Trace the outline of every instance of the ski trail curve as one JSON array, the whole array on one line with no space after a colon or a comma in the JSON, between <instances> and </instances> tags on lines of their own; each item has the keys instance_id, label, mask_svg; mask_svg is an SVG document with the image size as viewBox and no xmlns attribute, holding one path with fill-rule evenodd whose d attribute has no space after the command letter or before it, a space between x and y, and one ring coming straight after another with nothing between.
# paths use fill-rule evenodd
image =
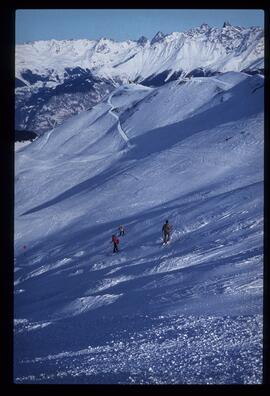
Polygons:
<instances>
[{"instance_id":1,"label":"ski trail curve","mask_svg":"<svg viewBox=\"0 0 270 396\"><path fill-rule=\"evenodd\" d=\"M44 133L44 142L41 147L42 148L46 145L47 145L51 135L53 132L55 128L53 127L52 129L47 132L46 131L46 136Z\"/></svg>"},{"instance_id":2,"label":"ski trail curve","mask_svg":"<svg viewBox=\"0 0 270 396\"><path fill-rule=\"evenodd\" d=\"M109 112L117 121L117 128L119 133L125 142L129 145L129 139L127 135L122 128L120 123L119 116L113 112L114 108L114 107L111 102L111 101L113 94L112 92L108 98L107 103L111 106L111 110L110 108Z\"/></svg>"}]
</instances>

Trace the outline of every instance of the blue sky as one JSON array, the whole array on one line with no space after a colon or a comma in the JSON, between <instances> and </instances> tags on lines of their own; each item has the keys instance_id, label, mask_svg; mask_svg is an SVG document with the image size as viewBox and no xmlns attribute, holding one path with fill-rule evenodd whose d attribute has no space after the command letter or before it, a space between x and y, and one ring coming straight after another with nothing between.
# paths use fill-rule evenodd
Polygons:
<instances>
[{"instance_id":1,"label":"blue sky","mask_svg":"<svg viewBox=\"0 0 270 396\"><path fill-rule=\"evenodd\" d=\"M228 21L233 25L237 25L245 27L254 26L264 26L264 12L260 10L243 9L239 10L234 9L228 10L202 9L194 9L190 10L184 9L87 9L83 10L79 9L37 9L35 10L16 10L16 43L20 43L37 40L62 39L77 39L81 38L92 39L98 39L102 37L106 37L119 41L128 40L136 40L143 35L150 39L154 36L157 31L161 31L166 34L175 31L184 31L192 27L200 26L204 22L214 27L221 27L224 21Z\"/></svg>"}]
</instances>

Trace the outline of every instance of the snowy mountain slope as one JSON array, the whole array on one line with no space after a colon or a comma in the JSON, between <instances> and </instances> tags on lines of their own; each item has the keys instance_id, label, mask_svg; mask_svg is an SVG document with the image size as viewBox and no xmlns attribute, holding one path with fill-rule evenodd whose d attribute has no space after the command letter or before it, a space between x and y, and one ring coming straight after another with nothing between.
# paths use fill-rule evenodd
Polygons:
<instances>
[{"instance_id":1,"label":"snowy mountain slope","mask_svg":"<svg viewBox=\"0 0 270 396\"><path fill-rule=\"evenodd\" d=\"M131 83L118 88L95 107L72 118L16 153L15 256L15 382L114 383L260 383L262 379L262 272L263 234L263 77L236 73L226 73L217 77L193 78L183 84L173 81L160 88L150 88ZM126 235L120 239L120 254L113 255L110 240L120 223L126 226ZM172 243L167 246L161 246L161 227L167 217L173 225Z\"/></svg>"},{"instance_id":2,"label":"snowy mountain slope","mask_svg":"<svg viewBox=\"0 0 270 396\"><path fill-rule=\"evenodd\" d=\"M221 28L213 28L205 24L198 28L183 32L176 32L166 35L160 32L150 41L144 38L134 41L118 42L104 38L96 41L87 40L40 41L16 45L16 128L33 130L40 135L50 128L55 124L59 125L66 119L96 104L117 85L131 81L135 81L150 86L159 86L186 75L193 76L211 75L227 71L240 71L244 70L249 73L262 73L264 69L264 37L262 29L255 27L248 28L234 27L227 23Z\"/></svg>"}]
</instances>

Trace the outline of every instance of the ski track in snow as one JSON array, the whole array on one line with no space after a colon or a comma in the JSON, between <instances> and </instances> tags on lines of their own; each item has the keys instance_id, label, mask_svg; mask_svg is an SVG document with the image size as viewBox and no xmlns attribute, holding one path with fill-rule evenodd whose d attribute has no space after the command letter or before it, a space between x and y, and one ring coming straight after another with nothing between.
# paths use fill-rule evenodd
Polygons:
<instances>
[{"instance_id":1,"label":"ski track in snow","mask_svg":"<svg viewBox=\"0 0 270 396\"><path fill-rule=\"evenodd\" d=\"M112 111L116 108L112 105L111 101L113 94L113 93L109 95L107 103L111 106L111 110L110 108L109 113L110 114L117 120L117 128L119 133L123 139L127 144L129 146L130 146L129 141L129 139L127 135L123 130L120 123L119 116Z\"/></svg>"}]
</instances>

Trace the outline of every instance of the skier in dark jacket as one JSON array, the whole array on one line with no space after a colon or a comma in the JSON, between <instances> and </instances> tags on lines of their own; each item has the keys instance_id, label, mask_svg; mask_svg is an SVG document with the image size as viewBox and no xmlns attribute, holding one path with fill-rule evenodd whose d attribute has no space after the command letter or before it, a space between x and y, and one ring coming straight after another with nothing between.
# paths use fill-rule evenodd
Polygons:
<instances>
[{"instance_id":1,"label":"skier in dark jacket","mask_svg":"<svg viewBox=\"0 0 270 396\"><path fill-rule=\"evenodd\" d=\"M168 220L166 220L166 221L162 228L163 237L163 241L166 245L168 241L170 241L171 234L172 228L172 226L170 225Z\"/></svg>"},{"instance_id":2,"label":"skier in dark jacket","mask_svg":"<svg viewBox=\"0 0 270 396\"><path fill-rule=\"evenodd\" d=\"M114 248L113 253L118 252L119 252L118 246L119 242L119 240L116 236L116 235L113 234L112 237L112 242L110 242L114 244Z\"/></svg>"},{"instance_id":3,"label":"skier in dark jacket","mask_svg":"<svg viewBox=\"0 0 270 396\"><path fill-rule=\"evenodd\" d=\"M118 229L119 231L119 236L124 236L125 234L125 230L123 225L120 225Z\"/></svg>"}]
</instances>

